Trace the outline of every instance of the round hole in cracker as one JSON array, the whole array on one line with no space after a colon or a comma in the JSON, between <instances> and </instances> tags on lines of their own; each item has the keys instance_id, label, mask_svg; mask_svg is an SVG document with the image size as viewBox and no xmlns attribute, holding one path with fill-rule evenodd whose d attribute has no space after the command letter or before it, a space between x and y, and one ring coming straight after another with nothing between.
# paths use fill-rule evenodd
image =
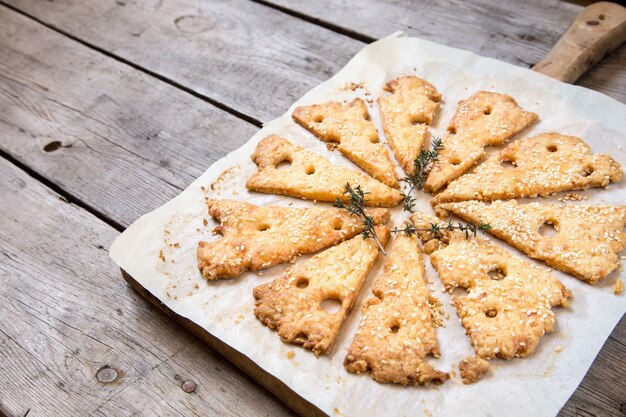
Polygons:
<instances>
[{"instance_id":1,"label":"round hole in cracker","mask_svg":"<svg viewBox=\"0 0 626 417\"><path fill-rule=\"evenodd\" d=\"M448 133L452 135L454 135L458 132L457 131L455 127L449 127L448 129Z\"/></svg>"},{"instance_id":2,"label":"round hole in cracker","mask_svg":"<svg viewBox=\"0 0 626 417\"><path fill-rule=\"evenodd\" d=\"M287 159L283 159L285 160L282 160L275 165L275 168L278 170L284 170L290 168L291 164L291 160Z\"/></svg>"},{"instance_id":3,"label":"round hole in cracker","mask_svg":"<svg viewBox=\"0 0 626 417\"><path fill-rule=\"evenodd\" d=\"M511 169L515 169L516 167L515 161L506 160L502 160L500 164L506 170Z\"/></svg>"},{"instance_id":4,"label":"round hole in cracker","mask_svg":"<svg viewBox=\"0 0 626 417\"><path fill-rule=\"evenodd\" d=\"M343 226L343 221L340 219L334 219L332 223L332 226L334 230L341 230Z\"/></svg>"},{"instance_id":5,"label":"round hole in cracker","mask_svg":"<svg viewBox=\"0 0 626 417\"><path fill-rule=\"evenodd\" d=\"M309 279L305 277L301 277L296 280L295 285L298 288L303 289L308 287L309 285Z\"/></svg>"},{"instance_id":6,"label":"round hole in cracker","mask_svg":"<svg viewBox=\"0 0 626 417\"><path fill-rule=\"evenodd\" d=\"M310 165L305 168L305 172L307 175L311 175L315 173L316 171L315 167L311 165Z\"/></svg>"},{"instance_id":7,"label":"round hole in cracker","mask_svg":"<svg viewBox=\"0 0 626 417\"><path fill-rule=\"evenodd\" d=\"M453 157L450 157L449 162L453 165L458 165L462 162L460 158L455 156L451 156Z\"/></svg>"},{"instance_id":8,"label":"round hole in cracker","mask_svg":"<svg viewBox=\"0 0 626 417\"><path fill-rule=\"evenodd\" d=\"M266 223L262 223L258 225L257 228L258 231L265 231L269 229L270 227L270 225Z\"/></svg>"},{"instance_id":9,"label":"round hole in cracker","mask_svg":"<svg viewBox=\"0 0 626 417\"><path fill-rule=\"evenodd\" d=\"M414 115L411 119L411 124L415 126L416 125L424 124L427 123L427 119L426 121L423 117L420 117L420 115Z\"/></svg>"},{"instance_id":10,"label":"round hole in cracker","mask_svg":"<svg viewBox=\"0 0 626 417\"><path fill-rule=\"evenodd\" d=\"M334 314L338 312L342 309L342 305L341 301L336 298L330 297L328 297L321 302L321 309L327 313L330 314Z\"/></svg>"},{"instance_id":11,"label":"round hole in cracker","mask_svg":"<svg viewBox=\"0 0 626 417\"><path fill-rule=\"evenodd\" d=\"M547 151L552 153L557 151L558 149L556 145L555 145L552 144L547 146Z\"/></svg>"},{"instance_id":12,"label":"round hole in cracker","mask_svg":"<svg viewBox=\"0 0 626 417\"><path fill-rule=\"evenodd\" d=\"M486 115L490 115L492 111L492 107L491 106L487 106L483 111L484 114Z\"/></svg>"},{"instance_id":13,"label":"round hole in cracker","mask_svg":"<svg viewBox=\"0 0 626 417\"><path fill-rule=\"evenodd\" d=\"M494 265L489 269L488 274L491 279L496 280L500 280L506 277L507 274L505 270L502 266L498 265Z\"/></svg>"},{"instance_id":14,"label":"round hole in cracker","mask_svg":"<svg viewBox=\"0 0 626 417\"><path fill-rule=\"evenodd\" d=\"M391 325L389 329L391 333L398 333L399 329L399 326L397 325Z\"/></svg>"},{"instance_id":15,"label":"round hole in cracker","mask_svg":"<svg viewBox=\"0 0 626 417\"><path fill-rule=\"evenodd\" d=\"M558 232L555 225L557 223L553 220L547 219L539 228L538 233L543 236L547 237L551 237L556 235Z\"/></svg>"},{"instance_id":16,"label":"round hole in cracker","mask_svg":"<svg viewBox=\"0 0 626 417\"><path fill-rule=\"evenodd\" d=\"M313 116L313 120L315 123L319 123L323 122L324 118L325 117L321 114L317 114Z\"/></svg>"},{"instance_id":17,"label":"round hole in cracker","mask_svg":"<svg viewBox=\"0 0 626 417\"><path fill-rule=\"evenodd\" d=\"M588 177L594 173L595 169L595 168L591 166L587 166L582 172L581 175L584 177Z\"/></svg>"},{"instance_id":18,"label":"round hole in cracker","mask_svg":"<svg viewBox=\"0 0 626 417\"><path fill-rule=\"evenodd\" d=\"M485 311L485 315L490 318L493 318L497 316L498 312L498 310L494 308L493 308Z\"/></svg>"}]
</instances>

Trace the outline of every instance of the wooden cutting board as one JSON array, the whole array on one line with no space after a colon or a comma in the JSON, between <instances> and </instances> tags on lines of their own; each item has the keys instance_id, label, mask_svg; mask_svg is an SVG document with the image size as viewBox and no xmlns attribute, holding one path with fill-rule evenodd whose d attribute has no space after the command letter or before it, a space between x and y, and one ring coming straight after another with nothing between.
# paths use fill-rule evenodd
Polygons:
<instances>
[{"instance_id":1,"label":"wooden cutting board","mask_svg":"<svg viewBox=\"0 0 626 417\"><path fill-rule=\"evenodd\" d=\"M626 8L610 2L600 2L587 7L572 23L568 29L544 59L531 69L567 83L573 83L588 69L616 48L626 41ZM265 371L246 356L223 342L190 320L175 313L160 301L131 276L122 270L123 277L131 287L161 310L225 357L265 387L300 415L308 417L327 416L321 410L298 395L282 382Z\"/></svg>"}]
</instances>

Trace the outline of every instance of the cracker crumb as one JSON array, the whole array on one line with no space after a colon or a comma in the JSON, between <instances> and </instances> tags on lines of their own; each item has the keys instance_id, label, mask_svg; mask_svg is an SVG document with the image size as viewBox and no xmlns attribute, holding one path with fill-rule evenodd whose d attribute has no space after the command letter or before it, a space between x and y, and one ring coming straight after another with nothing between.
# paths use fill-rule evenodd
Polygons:
<instances>
[{"instance_id":1,"label":"cracker crumb","mask_svg":"<svg viewBox=\"0 0 626 417\"><path fill-rule=\"evenodd\" d=\"M563 349L564 348L560 345L557 345L554 349L555 352L560 353Z\"/></svg>"},{"instance_id":2,"label":"cracker crumb","mask_svg":"<svg viewBox=\"0 0 626 417\"><path fill-rule=\"evenodd\" d=\"M558 200L562 202L571 201L576 201L587 200L589 196L582 196L576 193L569 193L564 196L558 199Z\"/></svg>"},{"instance_id":3,"label":"cracker crumb","mask_svg":"<svg viewBox=\"0 0 626 417\"><path fill-rule=\"evenodd\" d=\"M351 82L344 84L341 88L341 90L348 91L355 91L358 89L364 88L364 82L357 83L353 82Z\"/></svg>"},{"instance_id":4,"label":"cracker crumb","mask_svg":"<svg viewBox=\"0 0 626 417\"><path fill-rule=\"evenodd\" d=\"M489 369L489 362L475 355L471 357L462 359L459 364L460 375L462 380L462 384L470 384L480 380Z\"/></svg>"},{"instance_id":5,"label":"cracker crumb","mask_svg":"<svg viewBox=\"0 0 626 417\"><path fill-rule=\"evenodd\" d=\"M615 282L613 288L613 293L616 295L618 295L622 293L624 289L624 284L621 278L617 278Z\"/></svg>"},{"instance_id":6,"label":"cracker crumb","mask_svg":"<svg viewBox=\"0 0 626 417\"><path fill-rule=\"evenodd\" d=\"M295 357L295 353L293 351L289 351L287 354L287 358L289 359L293 359Z\"/></svg>"},{"instance_id":7,"label":"cracker crumb","mask_svg":"<svg viewBox=\"0 0 626 417\"><path fill-rule=\"evenodd\" d=\"M160 258L162 262L165 262L166 260L162 250L160 250L159 254L159 258Z\"/></svg>"}]
</instances>

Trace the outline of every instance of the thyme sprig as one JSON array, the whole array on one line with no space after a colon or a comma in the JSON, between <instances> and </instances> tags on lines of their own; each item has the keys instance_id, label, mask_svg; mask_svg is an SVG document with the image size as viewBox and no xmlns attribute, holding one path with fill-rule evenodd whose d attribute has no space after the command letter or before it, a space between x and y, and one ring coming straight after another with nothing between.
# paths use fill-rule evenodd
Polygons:
<instances>
[{"instance_id":1,"label":"thyme sprig","mask_svg":"<svg viewBox=\"0 0 626 417\"><path fill-rule=\"evenodd\" d=\"M363 191L360 185L358 185L354 188L351 187L349 183L346 183L344 193L348 195L349 199L347 203L338 198L333 205L334 207L347 210L349 212L357 216L363 223L364 227L361 233L365 239L370 238L375 240L383 254L386 255L385 251L375 232L375 224L373 218L365 213L365 195L370 193Z\"/></svg>"},{"instance_id":2,"label":"thyme sprig","mask_svg":"<svg viewBox=\"0 0 626 417\"><path fill-rule=\"evenodd\" d=\"M432 150L422 150L418 156L413 162L414 168L414 172L400 180L410 185L410 188L404 196L403 210L413 213L416 199L412 195L413 190L422 190L433 162L438 160L440 150L443 149L442 140L438 138L434 138L432 142Z\"/></svg>"},{"instance_id":3,"label":"thyme sprig","mask_svg":"<svg viewBox=\"0 0 626 417\"><path fill-rule=\"evenodd\" d=\"M483 233L486 231L491 229L491 224L483 223L476 224L471 222L465 225L461 223L455 225L450 220L447 225L443 225L436 223L431 223L429 228L416 228L411 222L402 228L394 228L391 233L404 233L408 235L415 234L420 231L431 232L437 237L441 237L441 232L444 231L459 230L465 232L465 238L468 239L471 234L474 238L479 231Z\"/></svg>"}]
</instances>

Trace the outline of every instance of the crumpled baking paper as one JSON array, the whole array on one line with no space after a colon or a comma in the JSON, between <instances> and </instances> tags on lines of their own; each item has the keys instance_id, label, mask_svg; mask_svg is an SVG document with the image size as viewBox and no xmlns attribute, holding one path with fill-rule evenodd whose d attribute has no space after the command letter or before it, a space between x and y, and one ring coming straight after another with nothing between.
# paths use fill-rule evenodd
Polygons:
<instances>
[{"instance_id":1,"label":"crumpled baking paper","mask_svg":"<svg viewBox=\"0 0 626 417\"><path fill-rule=\"evenodd\" d=\"M369 276L331 354L319 358L297 346L282 343L276 333L261 325L253 313L253 287L274 279L290 265L282 264L260 273L246 273L236 279L208 282L202 278L197 268L196 249L198 241L218 239L210 233L216 225L208 215L204 197L244 200L259 205L287 205L310 207L315 203L285 197L248 192L243 184L256 167L249 158L257 143L269 134L277 134L323 155L336 164L359 169L338 153L329 151L324 144L291 120L290 114L296 106L363 97L369 105L372 118L383 137L375 101L387 81L401 75L414 74L431 82L443 95L442 107L431 129L432 136L442 136L458 102L479 90L495 91L512 95L524 109L539 113L541 120L521 137L553 131L585 138L595 153L609 153L624 166L626 159L622 146L626 146L626 106L602 94L580 87L565 84L534 72L467 52L397 33L365 47L336 75L309 92L280 117L268 123L244 145L218 161L176 198L133 223L113 244L110 251L111 258L174 312L193 321L221 340L248 357L328 415L349 416L555 416L577 387L608 336L626 310L626 297L613 295L611 287L623 272L616 271L594 288L558 271L553 273L574 293L571 308L557 308L557 329L542 339L536 352L528 358L506 361L493 359L491 370L483 380L468 386L461 384L457 367L459 360L474 353L446 293L442 293L439 279L425 256L426 273L449 316L445 327L437 330L442 357L428 361L438 368L452 373L453 379L438 387L405 387L375 383L368 374L355 375L345 372L342 363L360 318L360 303L371 294L372 285L381 271L383 255ZM624 204L624 186L623 182L602 189L579 192L589 201L567 203ZM429 195L419 192L417 209L430 214ZM399 225L406 216L399 207L392 210L392 226ZM526 257L495 238L491 239L519 256ZM562 194L539 201L556 201ZM301 256L296 262L304 262L309 256ZM348 89L349 82L361 87Z\"/></svg>"}]
</instances>

